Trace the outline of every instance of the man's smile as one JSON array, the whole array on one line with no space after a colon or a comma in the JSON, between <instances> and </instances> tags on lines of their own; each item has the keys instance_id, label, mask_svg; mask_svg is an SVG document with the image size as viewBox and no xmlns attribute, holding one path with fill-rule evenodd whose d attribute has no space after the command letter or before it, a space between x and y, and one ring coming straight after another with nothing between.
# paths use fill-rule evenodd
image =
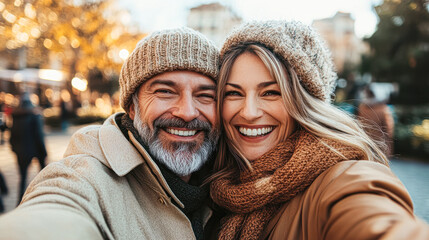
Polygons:
<instances>
[{"instance_id":1,"label":"man's smile","mask_svg":"<svg viewBox=\"0 0 429 240\"><path fill-rule=\"evenodd\" d=\"M193 129L186 129L180 128L182 129L172 128L166 128L165 131L171 134L183 137L194 136L197 132L197 130Z\"/></svg>"}]
</instances>

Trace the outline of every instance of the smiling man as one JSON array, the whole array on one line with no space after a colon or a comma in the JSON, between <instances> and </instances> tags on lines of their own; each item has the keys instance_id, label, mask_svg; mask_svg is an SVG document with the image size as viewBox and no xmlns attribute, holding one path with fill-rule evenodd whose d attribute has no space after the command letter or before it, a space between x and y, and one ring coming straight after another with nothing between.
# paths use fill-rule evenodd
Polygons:
<instances>
[{"instance_id":1,"label":"smiling man","mask_svg":"<svg viewBox=\"0 0 429 240\"><path fill-rule=\"evenodd\" d=\"M213 214L208 205L208 188L200 186L211 167L211 160L218 138L218 131L215 118L215 93L219 54L215 45L199 33L187 28L180 28L157 32L143 39L124 64L120 76L121 105L126 112L112 115L100 126L85 127L74 134L62 160L48 165L31 183L19 207L0 218L0 239L202 239L210 228L209 219Z\"/></svg>"},{"instance_id":2,"label":"smiling man","mask_svg":"<svg viewBox=\"0 0 429 240\"><path fill-rule=\"evenodd\" d=\"M129 111L130 118L133 119L133 125L141 137L142 144L146 146L151 155L170 170L182 178L185 182L189 181L191 173L201 168L210 156L217 141L217 132L213 127L215 123L215 84L210 77L192 71L174 71L160 74L147 81L133 95Z\"/></svg>"}]
</instances>

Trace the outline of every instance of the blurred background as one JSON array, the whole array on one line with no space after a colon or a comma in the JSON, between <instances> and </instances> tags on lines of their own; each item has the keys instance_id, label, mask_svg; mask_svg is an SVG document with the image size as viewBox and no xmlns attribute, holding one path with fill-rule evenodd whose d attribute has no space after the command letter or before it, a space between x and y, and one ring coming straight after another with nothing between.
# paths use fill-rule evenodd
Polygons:
<instances>
[{"instance_id":1,"label":"blurred background","mask_svg":"<svg viewBox=\"0 0 429 240\"><path fill-rule=\"evenodd\" d=\"M429 193L426 187L429 158L429 6L428 0L304 0L300 1L280 0L233 0L229 1L179 0L174 1L136 0L1 0L0 5L0 124L2 124L0 154L0 169L4 174L9 185L13 185L16 173L15 158L8 145L8 130L13 124L11 113L19 104L19 95L28 93L32 102L41 109L44 119L49 162L59 160L72 133L83 125L93 123L100 123L112 113L120 111L118 76L123 63L140 39L158 29L187 26L203 33L220 46L228 33L236 26L245 21L267 19L278 19L299 20L314 27L326 41L333 54L333 58L338 74L334 103L340 108L357 116L359 104L365 100L364 89L371 89L377 101L387 105L393 120L392 153L392 168L410 190L419 215L429 221ZM6 197L6 210L13 208L15 197L10 195Z\"/></svg>"}]
</instances>

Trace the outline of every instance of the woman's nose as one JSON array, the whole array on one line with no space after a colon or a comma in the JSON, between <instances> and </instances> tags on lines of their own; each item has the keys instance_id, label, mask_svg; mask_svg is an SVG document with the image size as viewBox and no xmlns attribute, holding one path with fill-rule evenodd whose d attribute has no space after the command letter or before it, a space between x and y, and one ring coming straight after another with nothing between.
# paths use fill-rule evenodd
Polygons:
<instances>
[{"instance_id":1,"label":"woman's nose","mask_svg":"<svg viewBox=\"0 0 429 240\"><path fill-rule=\"evenodd\" d=\"M246 119L249 120L253 120L258 118L262 116L262 110L261 110L257 100L255 97L248 96L250 97L246 97L244 104L241 111L241 116Z\"/></svg>"}]
</instances>

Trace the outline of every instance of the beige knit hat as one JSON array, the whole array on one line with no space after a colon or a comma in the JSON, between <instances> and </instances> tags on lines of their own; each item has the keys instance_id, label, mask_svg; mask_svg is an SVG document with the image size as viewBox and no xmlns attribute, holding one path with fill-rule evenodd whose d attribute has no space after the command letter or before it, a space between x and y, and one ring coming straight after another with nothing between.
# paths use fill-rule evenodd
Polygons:
<instances>
[{"instance_id":1,"label":"beige knit hat","mask_svg":"<svg viewBox=\"0 0 429 240\"><path fill-rule=\"evenodd\" d=\"M215 45L202 34L186 27L164 30L156 32L144 38L139 42L122 67L119 80L120 88L120 103L122 108L126 111L131 103L131 96L142 83L160 73L177 70L185 70L194 71L209 76L215 81L217 80L219 63L219 50Z\"/></svg>"},{"instance_id":2,"label":"beige knit hat","mask_svg":"<svg viewBox=\"0 0 429 240\"><path fill-rule=\"evenodd\" d=\"M293 21L278 21L265 21L251 22L243 25L234 30L227 38L221 50L221 58L223 58L224 54L234 46L245 43L259 43L264 45L272 51L290 64L297 74L300 81L306 90L315 97L327 102L331 101L331 95L335 87L335 83L337 78L329 50L325 45L325 43L313 29L299 22Z\"/></svg>"}]
</instances>

